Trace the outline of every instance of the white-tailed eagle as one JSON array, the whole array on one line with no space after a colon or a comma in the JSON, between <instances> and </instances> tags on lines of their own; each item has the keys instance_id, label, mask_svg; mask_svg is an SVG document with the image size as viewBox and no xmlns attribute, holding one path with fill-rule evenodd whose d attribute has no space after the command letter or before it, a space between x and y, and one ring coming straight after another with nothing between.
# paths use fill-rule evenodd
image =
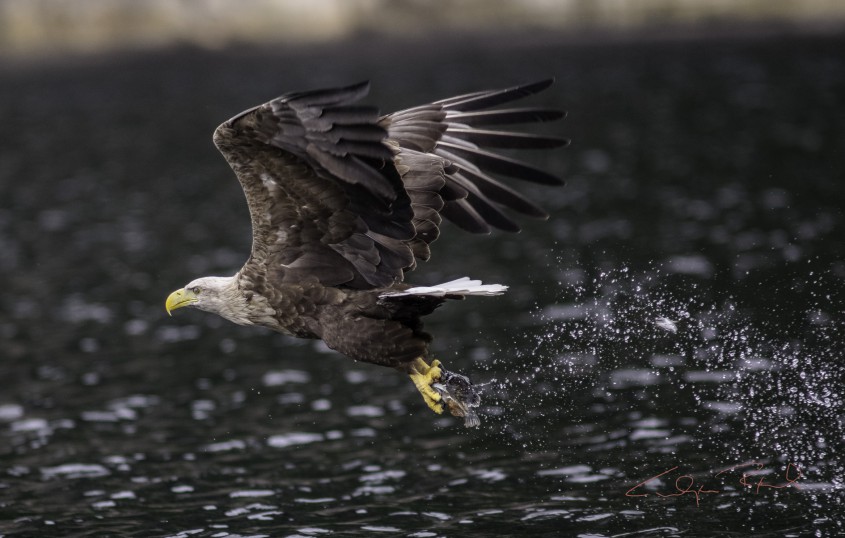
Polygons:
<instances>
[{"instance_id":1,"label":"white-tailed eagle","mask_svg":"<svg viewBox=\"0 0 845 538\"><path fill-rule=\"evenodd\" d=\"M368 93L368 82L343 88L290 93L236 115L217 128L212 139L238 177L247 199L252 225L252 251L245 265L234 276L198 278L168 296L166 311L188 306L211 312L241 325L259 325L296 337L322 339L327 346L354 359L395 368L409 375L431 409L442 414L444 401L453 415L465 417L466 426L477 426L478 392L465 376L446 371L436 359L428 364L430 335L423 331L421 319L448 299L501 294L507 287L463 278L432 287L414 287L404 282L405 273L414 269L418 260L428 260L443 217L471 233L489 233L493 227L514 233L520 229L504 210L508 209L531 217L548 218L542 209L493 176L503 176L550 185L563 185L559 177L482 148L553 148L565 145L566 139L493 129L489 126L550 121L564 118L561 111L530 107L498 107L548 88L550 80L510 88L466 94L381 116L376 108L355 104Z\"/></svg>"}]
</instances>

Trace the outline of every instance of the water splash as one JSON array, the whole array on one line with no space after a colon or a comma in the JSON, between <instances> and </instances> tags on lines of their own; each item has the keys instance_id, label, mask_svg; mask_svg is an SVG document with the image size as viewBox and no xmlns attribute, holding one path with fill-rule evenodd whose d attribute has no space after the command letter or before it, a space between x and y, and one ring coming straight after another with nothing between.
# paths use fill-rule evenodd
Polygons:
<instances>
[{"instance_id":1,"label":"water splash","mask_svg":"<svg viewBox=\"0 0 845 538\"><path fill-rule=\"evenodd\" d=\"M710 465L756 460L796 465L807 479L825 484L826 492L842 487L843 463L832 457L845 435L842 392L844 369L838 335L845 334L844 322L821 314L827 305L812 302L805 311L806 324L783 331L782 324L770 328L765 317L754 317L735 297L716 294L705 282L684 278L679 281L676 272L657 267L638 274L625 268L600 274L588 285L569 287L559 292L566 300L535 312L537 331L532 346L519 356L519 367L499 385L493 417L513 442L533 451L552 450L559 437L554 431L580 424L588 427L595 411L617 412L627 424L622 433L590 431L582 440L603 447L643 445L646 452L680 454L690 445L715 456ZM633 414L625 410L633 394L640 410ZM650 411L666 420L636 418ZM504 366L503 361L494 361L491 370Z\"/></svg>"}]
</instances>

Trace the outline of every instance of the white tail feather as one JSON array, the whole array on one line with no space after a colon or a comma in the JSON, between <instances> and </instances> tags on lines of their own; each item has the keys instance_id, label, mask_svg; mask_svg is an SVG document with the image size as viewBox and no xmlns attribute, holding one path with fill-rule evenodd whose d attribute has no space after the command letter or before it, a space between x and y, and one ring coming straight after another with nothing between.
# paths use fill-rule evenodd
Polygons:
<instances>
[{"instance_id":1,"label":"white tail feather","mask_svg":"<svg viewBox=\"0 0 845 538\"><path fill-rule=\"evenodd\" d=\"M414 295L421 296L430 296L441 297L447 295L457 295L490 296L499 295L505 292L509 287L497 284L482 284L480 280L470 280L468 276L452 281L434 286L426 287L413 287L403 291L397 291L384 293L379 296L381 298L388 298Z\"/></svg>"}]
</instances>

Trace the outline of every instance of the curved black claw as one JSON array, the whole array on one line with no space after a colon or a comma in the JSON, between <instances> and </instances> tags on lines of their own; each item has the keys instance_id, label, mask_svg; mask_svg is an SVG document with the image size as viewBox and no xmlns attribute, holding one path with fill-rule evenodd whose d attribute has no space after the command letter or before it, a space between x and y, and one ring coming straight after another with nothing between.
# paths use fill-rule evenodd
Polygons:
<instances>
[{"instance_id":1,"label":"curved black claw","mask_svg":"<svg viewBox=\"0 0 845 538\"><path fill-rule=\"evenodd\" d=\"M452 416L464 417L464 426L468 428L480 426L480 420L475 410L481 403L479 386L473 385L467 376L447 371L441 364L441 376L438 382L431 386L440 394L442 399L447 405Z\"/></svg>"}]
</instances>

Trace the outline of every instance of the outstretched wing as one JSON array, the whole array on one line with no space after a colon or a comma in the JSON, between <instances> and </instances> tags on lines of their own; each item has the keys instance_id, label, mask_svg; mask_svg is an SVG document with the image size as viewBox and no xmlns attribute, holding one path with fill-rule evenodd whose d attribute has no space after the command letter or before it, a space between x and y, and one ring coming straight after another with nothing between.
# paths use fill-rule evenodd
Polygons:
<instances>
[{"instance_id":1,"label":"outstretched wing","mask_svg":"<svg viewBox=\"0 0 845 538\"><path fill-rule=\"evenodd\" d=\"M463 95L412 108L384 116L378 123L388 131L388 141L397 151L395 161L410 198L414 214L413 223L417 233L411 243L416 259L428 259L430 253L428 245L438 236L441 215L468 231L475 233L489 233L493 227L512 232L519 231L519 226L501 209L506 208L535 218L547 218L545 211L496 178L493 174L549 185L563 185L563 181L555 176L514 159L488 151L482 148L546 149L568 145L567 139L518 132L491 130L488 126L542 122L562 119L565 114L559 111L541 108L492 108L539 92L549 87L554 80L543 81L501 90L486 91Z\"/></svg>"},{"instance_id":2,"label":"outstretched wing","mask_svg":"<svg viewBox=\"0 0 845 538\"><path fill-rule=\"evenodd\" d=\"M403 279L403 269L415 263L408 243L415 236L409 199L393 162L393 153L384 143L387 131L377 124L378 110L352 104L368 93L369 84L363 83L339 89L291 93L246 111L223 123L214 132L214 141L235 172L246 195L252 222L253 243L251 256L243 270L277 283L317 281L327 286L345 285L356 288L382 287Z\"/></svg>"},{"instance_id":3,"label":"outstretched wing","mask_svg":"<svg viewBox=\"0 0 845 538\"><path fill-rule=\"evenodd\" d=\"M501 209L506 208L534 217L547 217L543 210L489 174L494 174L559 186L561 179L523 163L481 148L550 148L566 144L566 139L486 129L488 125L549 121L564 117L559 111L534 108L487 109L544 90L551 80L512 88L464 95L379 117L377 109L353 104L368 93L368 83L337 89L290 93L246 111L221 124L214 133L214 141L235 172L246 195L252 221L253 241L251 256L242 271L262 286L261 279L276 283L319 282L326 286L344 286L361 289L388 286L403 279L405 271L414 269L417 259L429 259L429 244L437 238L442 215L471 232L486 233L492 227L517 232L519 228Z\"/></svg>"}]
</instances>

